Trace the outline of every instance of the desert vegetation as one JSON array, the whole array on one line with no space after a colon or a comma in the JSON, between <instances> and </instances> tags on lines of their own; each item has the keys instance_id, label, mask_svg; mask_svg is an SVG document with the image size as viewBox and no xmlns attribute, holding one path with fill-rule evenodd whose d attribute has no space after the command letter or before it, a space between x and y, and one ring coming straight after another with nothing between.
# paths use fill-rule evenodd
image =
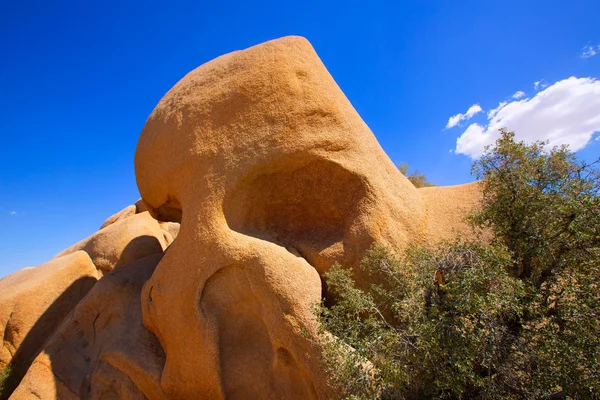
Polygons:
<instances>
[{"instance_id":1,"label":"desert vegetation","mask_svg":"<svg viewBox=\"0 0 600 400\"><path fill-rule=\"evenodd\" d=\"M5 396L5 392L4 394L5 389L8 390L8 381L11 374L11 367L9 366L3 366L5 367L0 367L0 398L4 398Z\"/></svg>"},{"instance_id":2,"label":"desert vegetation","mask_svg":"<svg viewBox=\"0 0 600 400\"><path fill-rule=\"evenodd\" d=\"M371 276L370 284L360 286L353 280L353 271L336 264L325 276L329 294L328 307L321 306L318 311L324 329L336 336L322 349L330 383L340 398L382 398L521 399L598 398L600 394L600 222L600 174L596 163L584 164L566 147L547 148L547 143L526 144L516 141L514 133L502 130L500 140L473 164L473 175L482 181L483 201L470 217L474 229L482 233L481 240L470 242L459 239L432 248L414 247L399 255L381 246L372 247L361 262L359 269Z\"/></svg>"},{"instance_id":3,"label":"desert vegetation","mask_svg":"<svg viewBox=\"0 0 600 400\"><path fill-rule=\"evenodd\" d=\"M410 167L407 163L399 163L398 168L402 174L408 178L408 179L416 188L429 187L435 186L433 183L429 182L425 174L421 173L419 170L415 170L409 173Z\"/></svg>"}]
</instances>

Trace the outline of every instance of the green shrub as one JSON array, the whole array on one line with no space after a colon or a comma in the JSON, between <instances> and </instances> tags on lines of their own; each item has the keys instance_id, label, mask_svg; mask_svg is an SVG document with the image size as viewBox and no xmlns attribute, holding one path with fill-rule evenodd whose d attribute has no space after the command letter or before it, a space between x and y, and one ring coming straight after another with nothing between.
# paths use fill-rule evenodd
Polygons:
<instances>
[{"instance_id":1,"label":"green shrub","mask_svg":"<svg viewBox=\"0 0 600 400\"><path fill-rule=\"evenodd\" d=\"M11 367L9 366L5 366L7 367L0 368L0 398L4 397L5 384L6 384L11 374Z\"/></svg>"},{"instance_id":2,"label":"green shrub","mask_svg":"<svg viewBox=\"0 0 600 400\"><path fill-rule=\"evenodd\" d=\"M487 393L494 399L499 390L494 383L492 376L500 367L514 340L513 326L523 312L520 300L524 295L522 282L505 273L511 261L506 251L500 248L454 243L435 250L411 249L403 260L395 259L385 248L375 247L368 252L360 268L371 274L375 283L364 291L356 287L349 271L335 265L326 275L329 290L336 304L322 312L323 327L340 339L339 349L343 343L355 349L351 360L344 360L347 366L356 365L358 356L371 362L376 370L370 384L358 387L368 389L367 394L353 389L352 385L363 371L357 369L354 376L344 371L349 387L338 384L341 397L353 395L364 398L371 398L374 391L384 397L417 398L460 397L465 391ZM334 375L339 375L340 369L331 369Z\"/></svg>"},{"instance_id":3,"label":"green shrub","mask_svg":"<svg viewBox=\"0 0 600 400\"><path fill-rule=\"evenodd\" d=\"M427 180L427 177L418 170L416 170L409 174L408 172L410 168L407 164L403 163L398 164L398 168L403 175L407 177L410 182L417 188L427 187L431 187L436 186Z\"/></svg>"},{"instance_id":4,"label":"green shrub","mask_svg":"<svg viewBox=\"0 0 600 400\"><path fill-rule=\"evenodd\" d=\"M325 276L333 306L320 308L323 329L335 336L324 348L327 372L332 386L342 398L487 398L491 399L594 398L600 397L600 232L600 175L593 165L582 164L564 147L546 151L543 143L528 145L514 141L514 133L501 131L501 139L472 167L476 176L482 180L483 200L481 208L472 218L473 225L491 230L494 238L487 244L452 242L433 248L412 248L401 257L395 257L385 248L376 246L367 252L359 268L370 277L370 285L358 287L352 277L352 272L336 264Z\"/></svg>"}]
</instances>

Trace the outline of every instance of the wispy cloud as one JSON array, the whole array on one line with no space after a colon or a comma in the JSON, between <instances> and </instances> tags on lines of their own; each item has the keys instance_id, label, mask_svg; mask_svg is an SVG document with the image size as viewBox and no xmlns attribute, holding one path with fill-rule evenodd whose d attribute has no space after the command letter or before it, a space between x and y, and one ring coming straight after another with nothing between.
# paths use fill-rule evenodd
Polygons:
<instances>
[{"instance_id":1,"label":"wispy cloud","mask_svg":"<svg viewBox=\"0 0 600 400\"><path fill-rule=\"evenodd\" d=\"M583 47L580 57L584 59L592 57L598 54L600 54L600 45L593 46L588 43L587 45Z\"/></svg>"},{"instance_id":2,"label":"wispy cloud","mask_svg":"<svg viewBox=\"0 0 600 400\"><path fill-rule=\"evenodd\" d=\"M488 112L486 124L482 125L476 123L470 124L457 140L455 153L467 155L473 158L479 157L483 152L485 146L494 143L499 136L498 129L504 127L515 132L518 139L528 142L539 140L548 140L550 146L568 144L573 152L585 147L592 139L594 133L600 131L600 80L592 78L580 78L572 77L554 83L538 93L532 98L500 103L498 107Z\"/></svg>"},{"instance_id":3,"label":"wispy cloud","mask_svg":"<svg viewBox=\"0 0 600 400\"><path fill-rule=\"evenodd\" d=\"M517 99L519 99L525 96L526 94L525 92L521 91L517 91L516 93L512 95L512 98Z\"/></svg>"},{"instance_id":4,"label":"wispy cloud","mask_svg":"<svg viewBox=\"0 0 600 400\"><path fill-rule=\"evenodd\" d=\"M503 101L505 102L500 102L498 106L495 108L489 111L487 115L488 117L488 119L492 119L501 109L505 107L508 103L508 102Z\"/></svg>"},{"instance_id":5,"label":"wispy cloud","mask_svg":"<svg viewBox=\"0 0 600 400\"><path fill-rule=\"evenodd\" d=\"M548 85L543 79L535 82L534 83L534 88L536 91L540 89L543 89L549 86Z\"/></svg>"},{"instance_id":6,"label":"wispy cloud","mask_svg":"<svg viewBox=\"0 0 600 400\"><path fill-rule=\"evenodd\" d=\"M468 120L478 113L482 111L482 108L477 104L473 104L464 114L460 113L450 117L446 126L446 129L449 129L457 125L462 121Z\"/></svg>"},{"instance_id":7,"label":"wispy cloud","mask_svg":"<svg viewBox=\"0 0 600 400\"><path fill-rule=\"evenodd\" d=\"M13 210L12 212L11 210L9 214L12 215L17 215L17 212Z\"/></svg>"}]
</instances>

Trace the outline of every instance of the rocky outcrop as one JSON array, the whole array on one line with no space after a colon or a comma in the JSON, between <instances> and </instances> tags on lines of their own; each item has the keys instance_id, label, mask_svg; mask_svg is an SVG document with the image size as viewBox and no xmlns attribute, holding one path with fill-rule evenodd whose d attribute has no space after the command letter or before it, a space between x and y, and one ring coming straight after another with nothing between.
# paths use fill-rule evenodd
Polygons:
<instances>
[{"instance_id":1,"label":"rocky outcrop","mask_svg":"<svg viewBox=\"0 0 600 400\"><path fill-rule=\"evenodd\" d=\"M158 222L147 212L124 217L123 214L129 207L115 215L120 216L116 218L114 222L107 225L96 233L59 253L56 257L60 257L76 251L83 250L88 253L96 267L104 273L109 272L113 269L152 254L162 253L168 244L164 234Z\"/></svg>"},{"instance_id":2,"label":"rocky outcrop","mask_svg":"<svg viewBox=\"0 0 600 400\"><path fill-rule=\"evenodd\" d=\"M125 208L117 213L108 218L101 226L100 229L102 229L118 221L124 220L125 219L136 214L137 212L137 207L134 205L130 205Z\"/></svg>"},{"instance_id":3,"label":"rocky outcrop","mask_svg":"<svg viewBox=\"0 0 600 400\"><path fill-rule=\"evenodd\" d=\"M161 383L168 397L189 398L203 392L207 398L281 398L295 392L299 398L321 397L326 389L315 365L318 355L302 332L314 333L313 305L321 300L321 283L318 275L336 262L355 267L367 248L376 241L398 248L444 236L444 232L429 223L427 205L418 191L394 166L305 39L288 37L220 57L189 73L165 95L150 116L140 136L135 158L137 182L145 204L157 219L181 221L180 235L144 287L142 299L153 298L142 302L144 324L158 336L165 347L167 359ZM191 347L199 357L188 358ZM436 230L434 235L428 234L428 226ZM282 381L278 376L297 377Z\"/></svg>"},{"instance_id":4,"label":"rocky outcrop","mask_svg":"<svg viewBox=\"0 0 600 400\"><path fill-rule=\"evenodd\" d=\"M64 319L93 286L101 276L85 251L77 251L70 254L57 258L35 268L26 268L0 280L0 335L3 339L0 355L0 368L12 365L12 372L5 390L10 390L12 385L16 385L34 359L42 349L48 339L60 325Z\"/></svg>"},{"instance_id":5,"label":"rocky outcrop","mask_svg":"<svg viewBox=\"0 0 600 400\"><path fill-rule=\"evenodd\" d=\"M336 261L348 267L356 266L366 250L375 242L400 250L411 244L431 244L467 230L462 218L479 197L476 185L418 190L396 169L305 38L287 37L220 57L190 72L166 94L151 114L141 134L135 154L136 177L142 199L109 218L96 233L58 255L87 254L104 276L78 304L37 356L12 399L28 398L34 394L40 398L259 399L315 399L328 397L327 382L320 369L319 334L313 307L323 296L320 276ZM369 277L355 274L360 285Z\"/></svg>"},{"instance_id":6,"label":"rocky outcrop","mask_svg":"<svg viewBox=\"0 0 600 400\"><path fill-rule=\"evenodd\" d=\"M60 253L51 261L38 267L29 267L0 280L0 331L4 337L0 360L0 369L10 365L12 371L4 391L4 396L15 387L29 368L27 378L20 387L19 393L37 393L45 393L45 398L51 398L55 387L59 388L67 382L58 376L58 371L68 371L68 376L83 376L89 379L79 363L72 364L73 357L64 358L50 353L49 349L40 354L34 366L29 367L48 341L55 333L64 320L77 306L77 310L86 309L89 299L80 302L100 277L116 267L131 265L131 270L151 272L165 249L177 236L179 224L171 222L158 222L146 212L136 213L137 207L132 205L107 219L98 232ZM129 307L123 296L129 290L126 284L116 290L115 277L103 281L95 292L94 299L104 298L103 302L115 306ZM130 326L119 334L138 343L144 343L143 336ZM70 344L75 344L77 338L63 329L57 336ZM139 327L153 337L141 324L141 312L138 292L136 296ZM104 332L108 333L116 329L118 317L111 316L111 325ZM141 259L151 267L137 268L133 262ZM74 387L70 387L57 398L67 398ZM98 341L105 347L110 340ZM65 364L55 360L71 360ZM79 317L85 313L80 311L75 314ZM145 275L140 271L138 279ZM136 319L129 315L131 323ZM144 258L154 254L154 258ZM138 345L130 348L139 349ZM132 332L137 334L131 337Z\"/></svg>"},{"instance_id":7,"label":"rocky outcrop","mask_svg":"<svg viewBox=\"0 0 600 400\"><path fill-rule=\"evenodd\" d=\"M459 237L466 239L476 239L475 232L471 229L467 219L468 214L476 208L482 197L481 190L479 181L467 184L451 186L431 187L427 187L418 189L425 206L425 244L434 244L443 240Z\"/></svg>"},{"instance_id":8,"label":"rocky outcrop","mask_svg":"<svg viewBox=\"0 0 600 400\"><path fill-rule=\"evenodd\" d=\"M164 362L164 352L156 337L143 326L140 305L140 293L143 285L152 274L163 254L155 254L117 269L100 280L77 306L33 363L25 377L10 399L30 399L35 396L44 400L57 399L105 399L109 398L130 399L165 399L160 384L160 376Z\"/></svg>"}]
</instances>

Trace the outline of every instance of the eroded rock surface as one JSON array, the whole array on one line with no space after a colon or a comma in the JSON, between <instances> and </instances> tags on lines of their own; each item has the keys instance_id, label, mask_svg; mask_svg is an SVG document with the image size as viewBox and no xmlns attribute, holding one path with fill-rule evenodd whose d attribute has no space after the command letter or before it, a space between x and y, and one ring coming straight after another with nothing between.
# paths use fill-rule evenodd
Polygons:
<instances>
[{"instance_id":1,"label":"eroded rock surface","mask_svg":"<svg viewBox=\"0 0 600 400\"><path fill-rule=\"evenodd\" d=\"M11 399L31 399L33 395L44 400L57 399L165 399L160 385L160 376L164 362L164 352L155 336L143 326L140 303L140 293L143 285L153 272L163 254L156 254L126 265L101 279L75 308L58 331L35 360Z\"/></svg>"},{"instance_id":2,"label":"eroded rock surface","mask_svg":"<svg viewBox=\"0 0 600 400\"><path fill-rule=\"evenodd\" d=\"M165 235L158 222L147 212L123 216L124 212L128 212L129 207L115 215L119 216L114 222L107 224L96 233L59 253L56 258L76 251L83 250L88 253L96 267L104 273L110 272L114 268L145 257L152 254L161 253L167 246ZM114 217L113 215L107 222Z\"/></svg>"},{"instance_id":3,"label":"eroded rock surface","mask_svg":"<svg viewBox=\"0 0 600 400\"><path fill-rule=\"evenodd\" d=\"M98 232L60 253L53 262L78 255L105 274L87 295L48 332L49 341L38 344L35 359L12 398L73 399L77 398L154 399L320 399L329 395L319 362L318 329L312 308L323 296L320 276L336 261L347 267L356 266L366 250L375 242L400 250L411 244L431 244L468 230L462 219L479 198L477 184L417 190L394 166L306 40L298 37L287 37L219 57L189 73L168 92L152 112L140 136L135 157L136 176L142 199L107 219ZM369 278L355 274L360 285ZM7 279L17 280L22 271Z\"/></svg>"},{"instance_id":4,"label":"eroded rock surface","mask_svg":"<svg viewBox=\"0 0 600 400\"><path fill-rule=\"evenodd\" d=\"M101 226L100 229L102 229L118 221L124 220L125 219L136 214L137 212L137 207L134 205L130 205L125 208L117 213L108 218Z\"/></svg>"},{"instance_id":5,"label":"eroded rock surface","mask_svg":"<svg viewBox=\"0 0 600 400\"><path fill-rule=\"evenodd\" d=\"M337 261L349 267L356 265L368 247L377 242L400 248L427 241L428 213L421 194L394 166L305 39L291 36L217 58L189 73L164 96L149 118L140 136L135 158L137 182L145 205L157 219L182 222L179 236L144 287L142 306L144 322L160 339L168 358L160 381L168 397L189 399L202 392L206 398L323 398L327 390L317 367L318 353L302 333L316 334L312 306L322 298L319 275ZM144 301L152 293L152 302ZM190 351L199 356L189 358Z\"/></svg>"},{"instance_id":6,"label":"eroded rock surface","mask_svg":"<svg viewBox=\"0 0 600 400\"><path fill-rule=\"evenodd\" d=\"M9 363L12 367L12 372L7 385L7 391L20 380L33 360L43 348L49 338L78 303L94 285L101 275L85 252L78 251L56 258L35 268L25 268L0 280L0 335L3 339L0 355L0 368L5 368Z\"/></svg>"},{"instance_id":7,"label":"eroded rock surface","mask_svg":"<svg viewBox=\"0 0 600 400\"><path fill-rule=\"evenodd\" d=\"M425 244L434 244L442 240L459 237L466 239L475 239L475 233L471 230L466 217L471 212L476 208L482 197L481 190L479 181L467 184L451 186L431 187L427 187L418 189L425 205Z\"/></svg>"}]
</instances>

